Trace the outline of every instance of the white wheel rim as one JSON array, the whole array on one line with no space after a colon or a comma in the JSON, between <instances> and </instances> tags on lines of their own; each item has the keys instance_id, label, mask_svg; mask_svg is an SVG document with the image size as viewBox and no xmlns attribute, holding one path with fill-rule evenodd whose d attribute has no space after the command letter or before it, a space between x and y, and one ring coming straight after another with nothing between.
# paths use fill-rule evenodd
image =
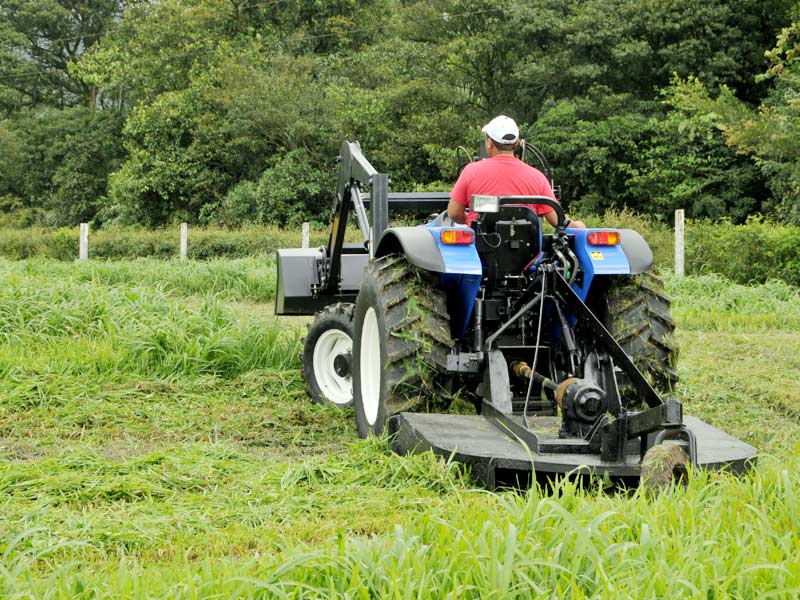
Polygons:
<instances>
[{"instance_id":1,"label":"white wheel rim","mask_svg":"<svg viewBox=\"0 0 800 600\"><path fill-rule=\"evenodd\" d=\"M381 357L380 336L376 312L372 307L367 309L361 331L360 372L361 395L362 405L367 423L371 426L375 425L378 415L380 399L381 375Z\"/></svg>"},{"instance_id":2,"label":"white wheel rim","mask_svg":"<svg viewBox=\"0 0 800 600\"><path fill-rule=\"evenodd\" d=\"M315 379L320 390L327 399L337 405L344 405L352 401L352 375L340 376L335 369L334 362L337 356L344 354L352 354L352 339L347 333L338 329L331 329L324 332L318 339L314 347L313 358L313 367Z\"/></svg>"}]
</instances>

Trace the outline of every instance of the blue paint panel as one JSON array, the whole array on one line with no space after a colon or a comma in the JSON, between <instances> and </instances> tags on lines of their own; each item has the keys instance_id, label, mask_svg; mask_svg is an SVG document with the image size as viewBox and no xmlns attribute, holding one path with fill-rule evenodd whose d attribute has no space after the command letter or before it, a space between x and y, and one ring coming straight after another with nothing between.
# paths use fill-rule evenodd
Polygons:
<instances>
[{"instance_id":1,"label":"blue paint panel","mask_svg":"<svg viewBox=\"0 0 800 600\"><path fill-rule=\"evenodd\" d=\"M482 275L441 274L441 287L446 293L448 310L450 317L451 334L454 339L462 338L468 328L477 295L481 285Z\"/></svg>"},{"instance_id":2,"label":"blue paint panel","mask_svg":"<svg viewBox=\"0 0 800 600\"><path fill-rule=\"evenodd\" d=\"M482 275L481 263L474 243L467 245L451 245L443 244L440 239L440 232L444 229L454 229L451 227L426 227L434 239L440 251L445 267L445 273L449 274Z\"/></svg>"},{"instance_id":3,"label":"blue paint panel","mask_svg":"<svg viewBox=\"0 0 800 600\"><path fill-rule=\"evenodd\" d=\"M574 250L584 271L583 286L573 284L573 288L582 300L586 300L593 278L597 275L630 275L630 266L621 245L613 246L592 246L588 244L587 234L592 231L609 231L608 227L599 229L570 229L569 233L575 236Z\"/></svg>"},{"instance_id":4,"label":"blue paint panel","mask_svg":"<svg viewBox=\"0 0 800 600\"><path fill-rule=\"evenodd\" d=\"M455 338L462 338L469 324L476 297L480 287L482 276L482 269L480 260L474 243L469 245L447 245L440 242L440 234L443 229L452 229L448 227L426 227L434 238L441 253L445 268L445 272L441 274L441 286L446 294L451 326L451 335Z\"/></svg>"}]
</instances>

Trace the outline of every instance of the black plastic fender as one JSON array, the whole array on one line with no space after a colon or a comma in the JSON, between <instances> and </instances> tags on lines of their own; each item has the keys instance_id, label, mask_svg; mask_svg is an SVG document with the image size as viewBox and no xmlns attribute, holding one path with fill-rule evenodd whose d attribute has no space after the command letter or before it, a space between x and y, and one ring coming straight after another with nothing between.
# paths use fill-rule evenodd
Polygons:
<instances>
[{"instance_id":1,"label":"black plastic fender","mask_svg":"<svg viewBox=\"0 0 800 600\"><path fill-rule=\"evenodd\" d=\"M630 229L621 229L621 247L629 263L631 275L641 274L649 271L653 263L653 254L648 244L645 240L637 231Z\"/></svg>"},{"instance_id":2,"label":"black plastic fender","mask_svg":"<svg viewBox=\"0 0 800 600\"><path fill-rule=\"evenodd\" d=\"M376 248L374 255L377 258L395 253L403 253L411 264L425 270L441 273L445 272L445 263L438 245L428 229L424 227L396 227L387 229L383 234Z\"/></svg>"}]
</instances>

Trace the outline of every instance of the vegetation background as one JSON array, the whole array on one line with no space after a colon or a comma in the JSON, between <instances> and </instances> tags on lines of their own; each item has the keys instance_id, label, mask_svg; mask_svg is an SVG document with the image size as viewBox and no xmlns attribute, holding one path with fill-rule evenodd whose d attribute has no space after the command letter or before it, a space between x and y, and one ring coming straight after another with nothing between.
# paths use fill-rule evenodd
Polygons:
<instances>
[{"instance_id":1,"label":"vegetation background","mask_svg":"<svg viewBox=\"0 0 800 600\"><path fill-rule=\"evenodd\" d=\"M0 294L0 596L11 598L321 598L460 598L599 597L796 598L800 593L800 295L799 2L784 0L83 0L2 0L0 18L0 256ZM373 163L401 190L448 189L456 175L455 147L478 145L480 125L499 112L512 115L552 162L567 205L593 224L631 226L644 232L663 267L672 254L669 215L678 207L689 214L686 278L667 277L681 347L679 396L689 412L759 448L759 466L742 478L725 473L695 473L685 490L676 486L656 495L578 488L568 481L526 493L477 491L459 466L426 455L395 457L384 439L357 440L351 410L312 405L305 396L298 357L304 322L274 320L274 247L297 246L299 221L315 221L311 243L322 243L342 139L359 139ZM92 257L130 260L76 262L77 222L92 221ZM162 260L176 256L178 220L191 224L190 261Z\"/></svg>"},{"instance_id":2,"label":"vegetation background","mask_svg":"<svg viewBox=\"0 0 800 600\"><path fill-rule=\"evenodd\" d=\"M757 213L782 222L800 223L800 152L798 120L800 9L796 0L573 0L160 0L5 0L0 7L0 211L10 225L138 224L152 226L177 221L231 226L327 219L338 147L344 139L359 140L378 169L390 173L395 189L448 189L456 175L455 147L477 147L480 125L497 113L511 114L522 124L523 134L549 157L570 210L586 215L628 208L666 222L675 208L686 208L689 217L725 217L738 224Z\"/></svg>"}]
</instances>

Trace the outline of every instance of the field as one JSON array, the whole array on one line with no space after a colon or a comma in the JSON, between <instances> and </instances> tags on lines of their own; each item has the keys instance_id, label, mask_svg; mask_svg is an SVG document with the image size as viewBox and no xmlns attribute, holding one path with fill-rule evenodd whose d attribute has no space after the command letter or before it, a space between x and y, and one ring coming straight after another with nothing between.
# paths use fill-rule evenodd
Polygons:
<instances>
[{"instance_id":1,"label":"field","mask_svg":"<svg viewBox=\"0 0 800 600\"><path fill-rule=\"evenodd\" d=\"M679 327L681 396L687 411L760 448L759 468L742 479L719 473L694 472L687 489L671 488L655 496L577 488L565 481L552 491L490 493L475 488L458 466L425 455L403 458L390 454L386 440L357 440L352 412L310 405L305 396L298 358L305 319L276 320L272 315L274 265L268 258L183 263L145 259L123 262L0 261L0 595L10 598L390 597L395 598L663 597L742 598L797 597L800 587L800 291L779 282L743 287L713 275L667 279Z\"/></svg>"}]
</instances>

